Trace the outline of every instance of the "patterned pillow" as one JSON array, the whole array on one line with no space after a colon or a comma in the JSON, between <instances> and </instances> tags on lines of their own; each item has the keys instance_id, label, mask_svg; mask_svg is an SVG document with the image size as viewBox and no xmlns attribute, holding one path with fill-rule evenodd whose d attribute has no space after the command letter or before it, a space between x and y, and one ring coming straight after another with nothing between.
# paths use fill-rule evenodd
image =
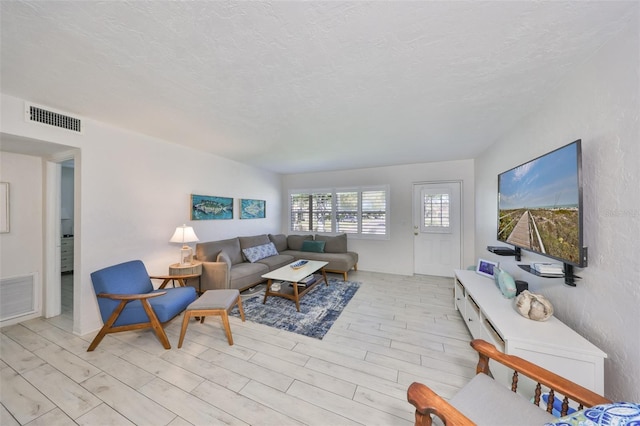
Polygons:
<instances>
[{"instance_id":1,"label":"patterned pillow","mask_svg":"<svg viewBox=\"0 0 640 426\"><path fill-rule=\"evenodd\" d=\"M544 424L546 426L617 426L621 425L634 426L640 425L640 404L620 402L618 403L597 405L574 413L571 415L560 418L557 422Z\"/></svg>"},{"instance_id":2,"label":"patterned pillow","mask_svg":"<svg viewBox=\"0 0 640 426\"><path fill-rule=\"evenodd\" d=\"M242 249L242 252L249 262L253 263L259 260L272 256L279 255L274 245L271 241L270 243L265 244L248 248Z\"/></svg>"}]
</instances>

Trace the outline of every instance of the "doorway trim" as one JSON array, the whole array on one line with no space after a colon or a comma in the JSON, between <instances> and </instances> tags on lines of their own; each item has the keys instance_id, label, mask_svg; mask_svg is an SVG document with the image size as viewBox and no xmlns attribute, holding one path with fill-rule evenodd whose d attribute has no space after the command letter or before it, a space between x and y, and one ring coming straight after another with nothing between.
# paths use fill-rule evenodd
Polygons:
<instances>
[{"instance_id":1,"label":"doorway trim","mask_svg":"<svg viewBox=\"0 0 640 426\"><path fill-rule=\"evenodd\" d=\"M45 202L44 213L45 217L44 242L44 297L43 316L47 319L61 314L61 205L62 163L69 160L73 160L76 166L79 161L79 150L74 149L65 152L54 154L44 159L45 189ZM74 266L73 289L74 297L73 326L75 332L78 321L78 314L75 309L75 301L79 296L79 274L75 273L75 265L79 264L79 251L74 251ZM74 209L77 213L79 199L77 198L79 177L74 169ZM75 229L79 222L79 216L74 213L74 235L76 234Z\"/></svg>"},{"instance_id":2,"label":"doorway trim","mask_svg":"<svg viewBox=\"0 0 640 426\"><path fill-rule=\"evenodd\" d=\"M417 207L415 203L415 195L416 187L424 185L455 184L459 185L459 225L459 255L458 264L462 267L464 260L464 225L465 221L464 210L464 180L460 179L452 179L448 180L433 180L412 182L412 226L414 233L416 224L418 224L419 219L416 215ZM413 245L413 274L416 275L416 244L414 238Z\"/></svg>"}]
</instances>

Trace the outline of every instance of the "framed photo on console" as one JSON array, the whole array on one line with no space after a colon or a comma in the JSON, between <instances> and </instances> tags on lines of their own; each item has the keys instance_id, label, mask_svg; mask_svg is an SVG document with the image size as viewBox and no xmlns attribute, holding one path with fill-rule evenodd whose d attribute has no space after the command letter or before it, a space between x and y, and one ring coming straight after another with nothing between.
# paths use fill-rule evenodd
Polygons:
<instances>
[{"instance_id":1,"label":"framed photo on console","mask_svg":"<svg viewBox=\"0 0 640 426\"><path fill-rule=\"evenodd\" d=\"M476 268L476 273L477 273L486 277L494 279L494 270L499 267L499 263L483 259L479 259Z\"/></svg>"}]
</instances>

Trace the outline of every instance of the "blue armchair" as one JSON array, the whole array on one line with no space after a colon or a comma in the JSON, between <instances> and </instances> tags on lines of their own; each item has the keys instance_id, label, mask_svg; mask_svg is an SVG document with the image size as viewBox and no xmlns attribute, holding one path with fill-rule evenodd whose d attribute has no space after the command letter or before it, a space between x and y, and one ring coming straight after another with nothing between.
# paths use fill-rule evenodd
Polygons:
<instances>
[{"instance_id":1,"label":"blue armchair","mask_svg":"<svg viewBox=\"0 0 640 426\"><path fill-rule=\"evenodd\" d=\"M197 298L195 288L189 287L166 288L155 290L150 278L168 278L166 277L150 277L143 263L139 259L112 266L93 272L91 276L101 315L104 325L92 342L87 351L93 351L107 334L116 332L148 328L152 328L165 349L171 348L168 338L163 328L163 324L169 321L185 310L187 306Z\"/></svg>"}]
</instances>

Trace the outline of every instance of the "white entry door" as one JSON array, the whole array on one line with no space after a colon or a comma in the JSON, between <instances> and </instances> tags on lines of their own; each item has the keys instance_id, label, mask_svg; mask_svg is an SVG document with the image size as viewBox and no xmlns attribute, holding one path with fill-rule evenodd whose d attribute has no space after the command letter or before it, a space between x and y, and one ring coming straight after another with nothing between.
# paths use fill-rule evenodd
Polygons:
<instances>
[{"instance_id":1,"label":"white entry door","mask_svg":"<svg viewBox=\"0 0 640 426\"><path fill-rule=\"evenodd\" d=\"M436 182L428 183L414 184L413 198L414 210L414 272L417 274L452 277L454 269L461 268L461 182Z\"/></svg>"}]
</instances>

